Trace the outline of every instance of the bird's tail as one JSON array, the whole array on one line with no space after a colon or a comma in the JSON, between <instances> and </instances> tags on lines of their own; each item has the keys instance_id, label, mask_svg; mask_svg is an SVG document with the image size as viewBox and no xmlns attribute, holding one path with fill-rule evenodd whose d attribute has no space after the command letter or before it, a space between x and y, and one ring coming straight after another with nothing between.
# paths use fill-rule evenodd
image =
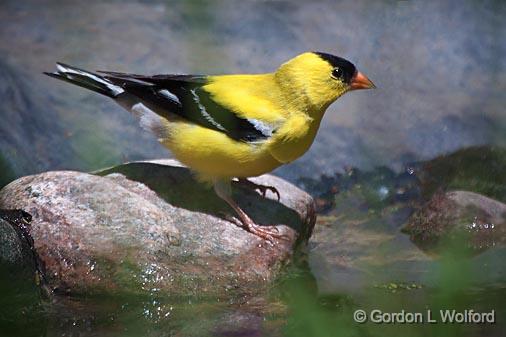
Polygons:
<instances>
[{"instance_id":1,"label":"bird's tail","mask_svg":"<svg viewBox=\"0 0 506 337\"><path fill-rule=\"evenodd\" d=\"M85 88L96 92L112 98L115 98L125 91L122 88L114 84L105 78L99 75L74 67L61 63L57 63L57 71L52 73L44 72L48 76L62 80Z\"/></svg>"}]
</instances>

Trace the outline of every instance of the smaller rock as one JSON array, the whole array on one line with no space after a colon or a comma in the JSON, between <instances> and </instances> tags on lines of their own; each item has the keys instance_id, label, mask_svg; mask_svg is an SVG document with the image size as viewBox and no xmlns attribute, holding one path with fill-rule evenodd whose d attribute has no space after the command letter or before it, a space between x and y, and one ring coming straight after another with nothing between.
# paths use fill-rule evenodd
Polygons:
<instances>
[{"instance_id":1,"label":"smaller rock","mask_svg":"<svg viewBox=\"0 0 506 337\"><path fill-rule=\"evenodd\" d=\"M28 244L18 232L18 230L0 214L0 266L2 269L6 268L11 269L18 269L19 267L19 273L26 276L26 270L35 270L32 258ZM9 275L1 275L5 277ZM0 212L4 212L2 209ZM29 275L32 272L28 272Z\"/></svg>"},{"instance_id":2,"label":"smaller rock","mask_svg":"<svg viewBox=\"0 0 506 337\"><path fill-rule=\"evenodd\" d=\"M35 256L33 252L33 241L29 233L29 223L31 220L31 215L21 210L4 210L0 209L0 257L1 283L9 284L15 287L29 287L33 284L37 277L38 264Z\"/></svg>"},{"instance_id":3,"label":"smaller rock","mask_svg":"<svg viewBox=\"0 0 506 337\"><path fill-rule=\"evenodd\" d=\"M20 329L19 322L24 322L30 315L38 304L40 299L40 292L38 286L38 281L37 264L26 235L16 223L18 219L23 219L25 212L14 210L0 210L0 289L1 293L0 300L0 323L10 322L7 324L0 324L0 335L15 335L16 328Z\"/></svg>"},{"instance_id":4,"label":"smaller rock","mask_svg":"<svg viewBox=\"0 0 506 337\"><path fill-rule=\"evenodd\" d=\"M439 253L454 243L467 252L477 254L491 247L502 245L506 242L506 204L497 201L477 193L465 191L454 191L450 192L436 192L430 200L418 211L414 213L407 224L402 230L410 235L410 239L423 250L430 253ZM463 240L464 246L456 241Z\"/></svg>"}]
</instances>

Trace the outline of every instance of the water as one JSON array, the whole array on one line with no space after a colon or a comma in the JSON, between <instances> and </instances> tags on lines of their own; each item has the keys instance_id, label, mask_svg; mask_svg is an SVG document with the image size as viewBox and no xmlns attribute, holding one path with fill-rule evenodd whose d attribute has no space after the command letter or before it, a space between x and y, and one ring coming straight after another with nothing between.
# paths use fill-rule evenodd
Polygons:
<instances>
[{"instance_id":1,"label":"water","mask_svg":"<svg viewBox=\"0 0 506 337\"><path fill-rule=\"evenodd\" d=\"M63 298L27 313L13 322L3 321L0 327L4 335L29 336L250 336L340 336L344 334L352 336L421 336L425 335L464 336L474 336L478 335L499 336L504 335L504 327L500 322L505 317L506 309L502 300L506 294L504 287L473 288L469 286L472 280L461 275L469 272L469 264L463 260L449 258L442 261L442 267L433 273L439 284L436 288L413 283L407 284L396 283L378 284L354 293L337 293L318 295L314 277L306 266L294 267L266 297L229 301L215 298L197 299L172 297L168 295L141 296L130 294L120 294L88 298ZM463 313L467 308L479 312L494 312L496 324L431 324L427 322L427 311L431 311L433 319L440 320L439 310L455 310ZM354 311L361 309L369 313L376 309L386 314L404 311L423 314L425 322L417 324L381 324L369 322L360 324L353 320Z\"/></svg>"},{"instance_id":2,"label":"water","mask_svg":"<svg viewBox=\"0 0 506 337\"><path fill-rule=\"evenodd\" d=\"M130 1L122 2L110 0L101 2L3 1L0 5L0 79L0 186L16 177L54 169L94 170L131 160L160 158L170 156L150 135L144 133L127 113L103 98L53 80L40 73L53 69L56 60L86 68L142 73L209 73L266 72L302 51L317 50L338 54L352 60L379 88L374 91L349 93L330 108L314 145L303 158L274 172L304 187L321 200L317 230L308 247L268 293L241 296L224 294L217 298L180 297L147 288L136 294L126 293L57 298L55 302L33 306L33 297L14 296L9 284L3 284L4 293L0 318L0 334L22 336L413 336L432 335L451 336L506 336L504 248L496 247L470 259L454 241L438 260L418 249L400 229L423 194L411 178L416 170L411 165L403 175L404 164L427 159L473 145L506 145L506 121L504 94L506 87L506 7L503 1L372 2L292 1ZM441 309L495 311L497 324L359 324L352 319L356 309L437 313ZM454 161L460 164L438 170L430 191L444 184L485 193L504 202L504 166L488 167L472 156L472 161ZM333 192L328 188L333 179L319 179L322 173L331 177L337 172L350 176ZM364 174L354 181L357 168ZM446 182L449 172L457 172Z\"/></svg>"}]
</instances>

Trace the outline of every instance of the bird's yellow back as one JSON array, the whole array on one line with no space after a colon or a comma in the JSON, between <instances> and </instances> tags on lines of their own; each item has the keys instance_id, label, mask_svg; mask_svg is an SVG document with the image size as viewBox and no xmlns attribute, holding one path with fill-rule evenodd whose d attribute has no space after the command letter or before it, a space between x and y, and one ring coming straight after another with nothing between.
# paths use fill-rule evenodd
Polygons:
<instances>
[{"instance_id":1,"label":"bird's yellow back","mask_svg":"<svg viewBox=\"0 0 506 337\"><path fill-rule=\"evenodd\" d=\"M244 118L251 118L274 123L288 117L289 112L284 105L279 103L284 101L282 91L275 81L275 77L273 73L260 74L209 76L209 83L202 88L210 93L215 101L231 109L238 115Z\"/></svg>"}]
</instances>

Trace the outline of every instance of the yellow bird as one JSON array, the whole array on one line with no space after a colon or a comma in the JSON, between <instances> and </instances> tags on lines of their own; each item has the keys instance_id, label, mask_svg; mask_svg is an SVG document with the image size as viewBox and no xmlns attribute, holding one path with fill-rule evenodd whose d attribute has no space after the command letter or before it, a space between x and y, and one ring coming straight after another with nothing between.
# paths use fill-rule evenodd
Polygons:
<instances>
[{"instance_id":1,"label":"yellow bird","mask_svg":"<svg viewBox=\"0 0 506 337\"><path fill-rule=\"evenodd\" d=\"M274 73L208 76L202 75L158 75L150 76L100 71L101 75L59 63L56 72L45 74L97 92L111 98L138 118L142 127L153 132L162 144L168 148L177 159L192 169L200 181L213 184L216 194L230 205L239 216L242 226L248 231L272 242L281 237L275 228L257 225L232 198L231 182L234 177L245 185L261 191L264 195L268 189L280 196L274 187L257 185L245 178L261 175L295 160L307 151L313 142L323 116L328 106L347 91L374 88L374 84L350 62L337 56L319 52L305 52L282 64Z\"/></svg>"}]
</instances>

